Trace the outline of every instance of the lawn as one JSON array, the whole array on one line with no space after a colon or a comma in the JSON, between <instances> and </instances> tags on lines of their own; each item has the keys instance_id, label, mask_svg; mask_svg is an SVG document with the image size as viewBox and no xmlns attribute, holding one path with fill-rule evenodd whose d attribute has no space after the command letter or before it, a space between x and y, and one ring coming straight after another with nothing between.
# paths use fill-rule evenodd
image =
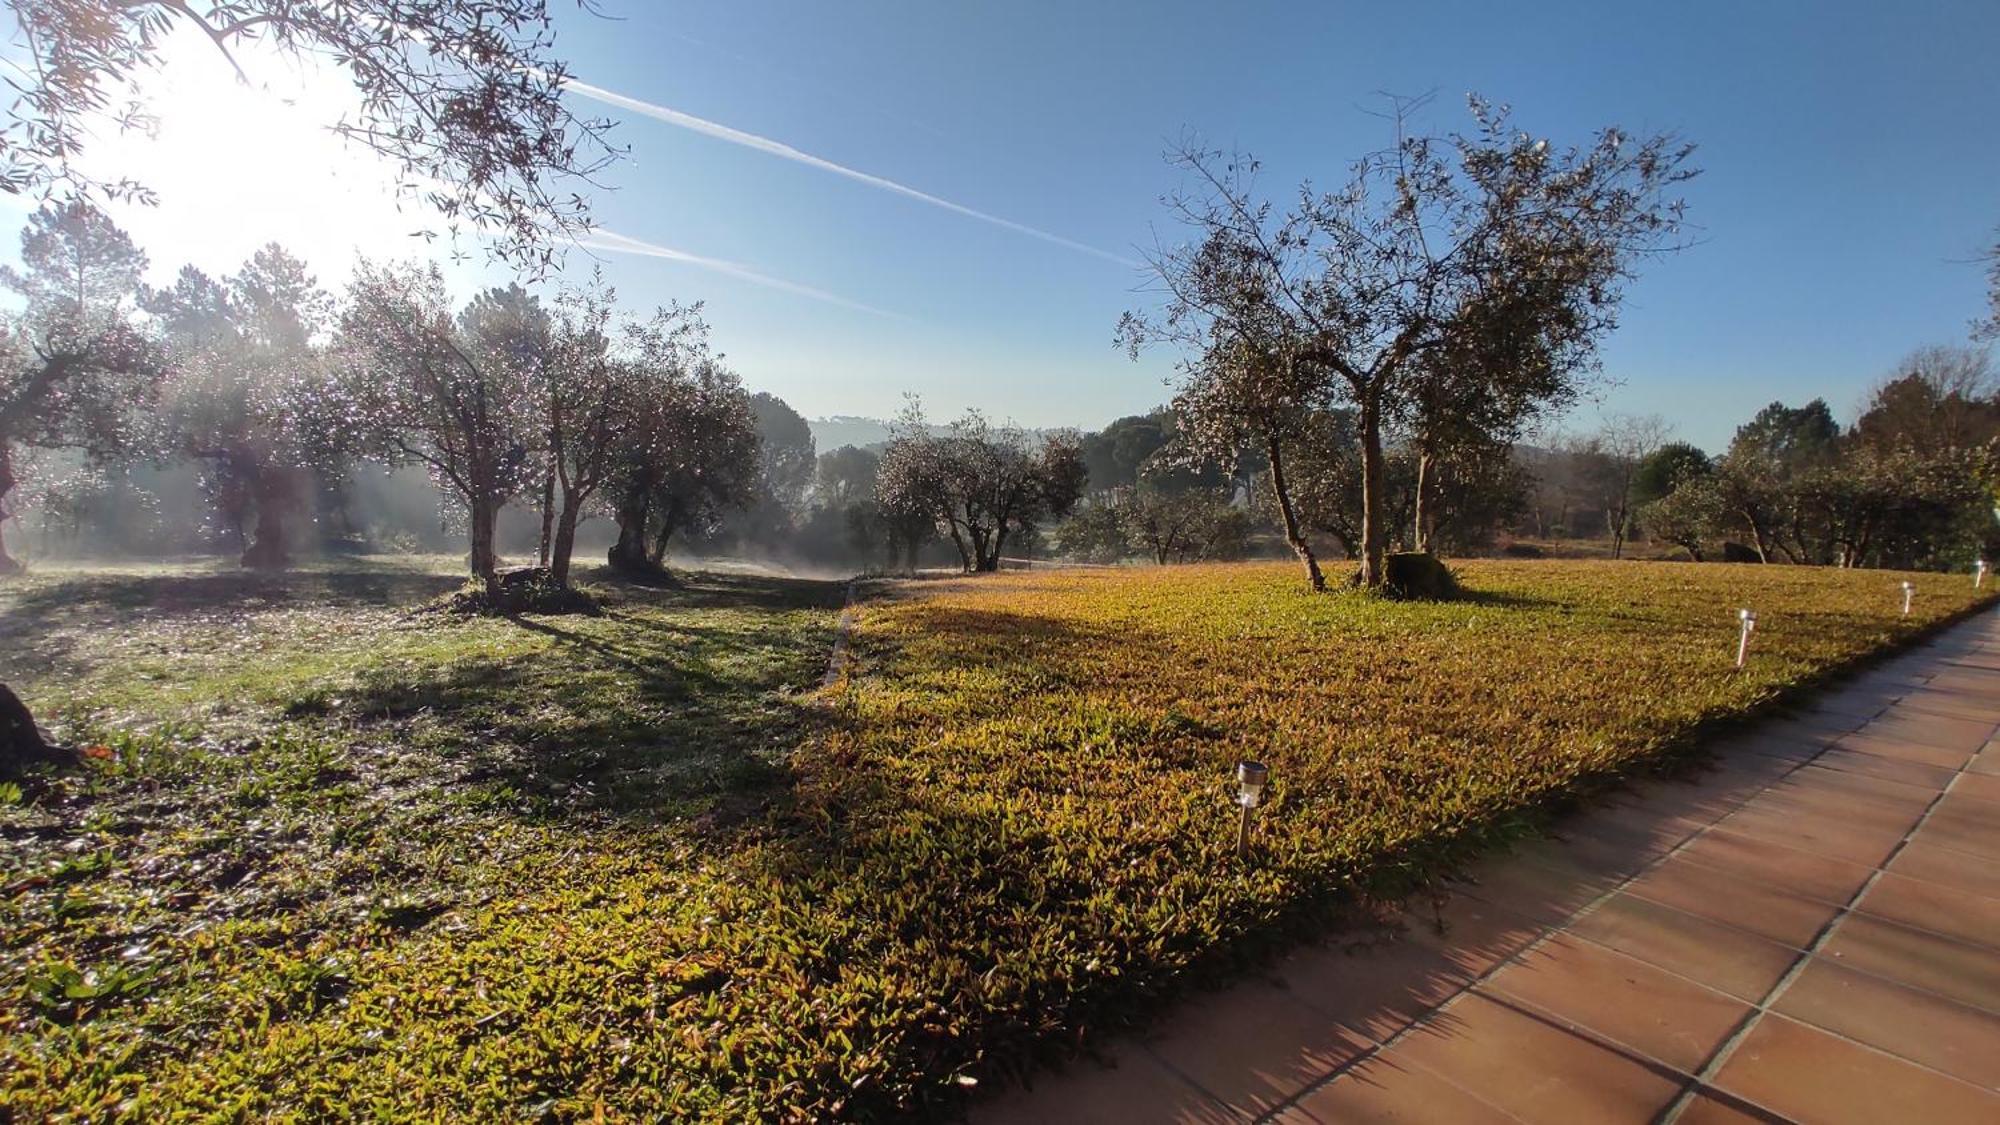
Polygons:
<instances>
[{"instance_id":1,"label":"lawn","mask_svg":"<svg viewBox=\"0 0 2000 1125\"><path fill-rule=\"evenodd\" d=\"M157 1118L166 1114L582 1119L879 1117L942 1109L1094 1034L1143 1018L1177 990L1270 950L1354 897L1403 890L1615 774L1682 758L1695 734L1974 603L1967 577L1917 574L1916 614L1899 617L1898 574L1591 561L1465 563L1472 601L1431 606L1307 592L1290 566L1244 565L1013 574L883 586L859 609L842 674L823 687L843 586L703 574L679 589L643 590L591 578L605 616L466 621L408 610L457 584L435 563L379 560L276 580L188 570L53 572L0 586L0 675L100 756L44 798L0 807L0 1115ZM1274 786L1249 863L1234 859L1229 769L1244 756L1270 764ZM1738 604L1761 615L1751 669L1731 671Z\"/></svg>"}]
</instances>

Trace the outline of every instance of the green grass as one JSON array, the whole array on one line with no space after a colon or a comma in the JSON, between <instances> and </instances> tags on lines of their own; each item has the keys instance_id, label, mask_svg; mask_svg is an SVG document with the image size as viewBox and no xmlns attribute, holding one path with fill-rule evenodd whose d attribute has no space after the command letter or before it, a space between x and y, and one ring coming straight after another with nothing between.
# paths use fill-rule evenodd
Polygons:
<instances>
[{"instance_id":1,"label":"green grass","mask_svg":"<svg viewBox=\"0 0 2000 1125\"><path fill-rule=\"evenodd\" d=\"M53 573L0 587L0 674L102 756L32 805L0 792L0 1104L24 1119L201 1116L868 1118L938 1110L1087 1036L1141 1019L1182 986L1271 949L1351 896L1402 890L1608 777L1676 757L1700 727L1747 711L1974 602L1968 579L1919 575L1918 614L1897 617L1896 575L1780 568L1551 562L1466 564L1473 601L1437 606L1307 594L1290 567L1255 565L1020 574L896 587L860 611L848 677L819 689L843 591L838 585L703 575L679 591L597 584L605 617L461 620L406 610L458 584L435 563L375 563L278 579L178 570ZM1234 861L1228 770L1242 756L1269 762L1275 782L1251 864ZM1731 671L1737 604L1760 610L1757 652L1747 675Z\"/></svg>"}]
</instances>

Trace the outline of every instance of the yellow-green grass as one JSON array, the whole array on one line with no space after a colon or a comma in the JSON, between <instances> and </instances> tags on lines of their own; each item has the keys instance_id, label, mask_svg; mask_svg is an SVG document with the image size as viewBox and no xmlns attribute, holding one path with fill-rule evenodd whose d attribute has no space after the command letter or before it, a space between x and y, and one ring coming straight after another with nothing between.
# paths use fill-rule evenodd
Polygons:
<instances>
[{"instance_id":1,"label":"yellow-green grass","mask_svg":"<svg viewBox=\"0 0 2000 1125\"><path fill-rule=\"evenodd\" d=\"M0 654L0 676L19 677L113 755L39 805L0 810L7 848L0 905L0 1100L23 1117L229 1115L784 1119L931 1113L1089 1035L1142 1018L1187 982L1272 949L1353 895L1402 890L1607 777L1675 757L1702 725L1743 713L1975 603L1968 577L1679 564L1490 562L1460 568L1474 600L1440 606L1308 593L1291 566L1251 565L1016 574L885 587L858 611L847 674L819 690L840 588L716 578L664 593L601 585L606 618L460 622L400 613L430 587L315 575L287 581L246 631L223 589L171 611L176 576L133 594L115 576L0 589L0 641L33 640L33 664ZM1229 770L1242 757L1269 763L1274 783L1249 864L1235 861ZM1733 672L1736 607L1760 613L1750 669ZM1902 578L1918 582L1915 615L1899 616Z\"/></svg>"}]
</instances>

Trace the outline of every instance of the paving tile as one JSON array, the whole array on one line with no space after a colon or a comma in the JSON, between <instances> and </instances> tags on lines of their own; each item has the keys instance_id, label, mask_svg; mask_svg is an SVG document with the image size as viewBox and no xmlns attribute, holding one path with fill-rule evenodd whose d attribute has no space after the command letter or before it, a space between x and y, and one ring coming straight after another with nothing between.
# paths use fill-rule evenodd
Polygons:
<instances>
[{"instance_id":1,"label":"paving tile","mask_svg":"<svg viewBox=\"0 0 2000 1125\"><path fill-rule=\"evenodd\" d=\"M1611 877L1592 876L1567 868L1533 863L1518 855L1497 857L1472 868L1467 878L1452 885L1452 892L1440 910L1430 901L1411 908L1411 931L1420 940L1444 942L1477 954L1491 953L1496 959L1512 954L1548 928L1562 924L1578 910L1617 885Z\"/></svg>"},{"instance_id":2,"label":"paving tile","mask_svg":"<svg viewBox=\"0 0 2000 1125\"><path fill-rule=\"evenodd\" d=\"M1800 716L1811 716L1824 714L1853 717L1865 720L1874 718L1902 698L1905 693L1903 689L1883 687L1869 690L1837 686L1833 691L1804 705L1799 711Z\"/></svg>"},{"instance_id":3,"label":"paving tile","mask_svg":"<svg viewBox=\"0 0 2000 1125\"><path fill-rule=\"evenodd\" d=\"M1859 902L1858 909L1870 914L1991 948L2000 949L2000 900L1893 873L1884 873Z\"/></svg>"},{"instance_id":4,"label":"paving tile","mask_svg":"<svg viewBox=\"0 0 2000 1125\"><path fill-rule=\"evenodd\" d=\"M1963 768L1969 773L1987 776L2000 776L2000 752L1991 747L1972 758Z\"/></svg>"},{"instance_id":5,"label":"paving tile","mask_svg":"<svg viewBox=\"0 0 2000 1125\"><path fill-rule=\"evenodd\" d=\"M2000 1087L2000 1017L1924 991L1917 990L1816 957L1790 984L1776 1004L1775 1011L1990 1089Z\"/></svg>"},{"instance_id":6,"label":"paving tile","mask_svg":"<svg viewBox=\"0 0 2000 1125\"><path fill-rule=\"evenodd\" d=\"M969 1115L970 1125L1045 1125L1054 1121L1084 1125L1118 1125L1138 1121L1172 1123L1179 1125L1219 1125L1245 1119L1221 1106L1137 1047L1126 1047L1114 1052L1114 1067L1081 1062L1059 1072L1038 1075L1031 1086L991 1102L975 1105Z\"/></svg>"},{"instance_id":7,"label":"paving tile","mask_svg":"<svg viewBox=\"0 0 2000 1125\"><path fill-rule=\"evenodd\" d=\"M1278 1117L1279 1122L1318 1122L1326 1125L1453 1122L1468 1125L1515 1125L1517 1119L1426 1069L1398 1060L1391 1055L1371 1058L1299 1101L1295 1111Z\"/></svg>"},{"instance_id":8,"label":"paving tile","mask_svg":"<svg viewBox=\"0 0 2000 1125\"><path fill-rule=\"evenodd\" d=\"M2000 1120L2000 1097L1959 1080L1847 1041L1776 1014L1760 1019L1716 1076L1714 1084L1778 1113L1800 1121L1873 1125L1883 1122L1971 1122Z\"/></svg>"},{"instance_id":9,"label":"paving tile","mask_svg":"<svg viewBox=\"0 0 2000 1125\"><path fill-rule=\"evenodd\" d=\"M1940 809L1925 822L1917 836L1929 843L1987 857L2000 862L2000 819L1981 811Z\"/></svg>"},{"instance_id":10,"label":"paving tile","mask_svg":"<svg viewBox=\"0 0 2000 1125\"><path fill-rule=\"evenodd\" d=\"M1781 845L1715 828L1679 852L1675 858L1778 886L1830 903L1845 904L1874 872L1870 866Z\"/></svg>"},{"instance_id":11,"label":"paving tile","mask_svg":"<svg viewBox=\"0 0 2000 1125\"><path fill-rule=\"evenodd\" d=\"M1704 776L1691 776L1687 778L1634 782L1607 798L1608 807L1631 809L1653 815L1677 817L1704 827L1725 816L1769 784L1767 779L1759 779L1753 783L1725 784Z\"/></svg>"},{"instance_id":12,"label":"paving tile","mask_svg":"<svg viewBox=\"0 0 2000 1125\"><path fill-rule=\"evenodd\" d=\"M1840 905L1726 870L1718 870L1700 862L1675 857L1630 883L1627 893L1741 929L1796 948L1806 948L1838 911Z\"/></svg>"},{"instance_id":13,"label":"paving tile","mask_svg":"<svg viewBox=\"0 0 2000 1125\"><path fill-rule=\"evenodd\" d=\"M1943 783L1959 775L1940 770L1939 785L1916 785L1859 772L1834 768L1816 762L1783 778L1772 787L1774 792L1781 794L1794 790L1838 792L1861 796L1874 802L1923 810L1936 801L1943 788ZM1869 758L1856 753L1855 757Z\"/></svg>"},{"instance_id":14,"label":"paving tile","mask_svg":"<svg viewBox=\"0 0 2000 1125\"><path fill-rule=\"evenodd\" d=\"M2000 675L1986 670L1966 669L1961 668L1944 671L1930 678L1924 685L1928 688L1959 692L1991 698L2000 693Z\"/></svg>"},{"instance_id":15,"label":"paving tile","mask_svg":"<svg viewBox=\"0 0 2000 1125\"><path fill-rule=\"evenodd\" d=\"M1630 873L1629 861L1649 862L1668 852L1721 817L1687 816L1664 808L1645 808L1623 803L1607 803L1563 819L1554 826L1552 835L1570 846L1568 850L1579 859L1602 860L1603 869Z\"/></svg>"},{"instance_id":16,"label":"paving tile","mask_svg":"<svg viewBox=\"0 0 2000 1125\"><path fill-rule=\"evenodd\" d=\"M1972 756L1973 750L1940 747L1877 731L1872 725L1868 730L1844 736L1832 749L1858 751L1882 757L1949 770L1958 770Z\"/></svg>"},{"instance_id":17,"label":"paving tile","mask_svg":"<svg viewBox=\"0 0 2000 1125\"><path fill-rule=\"evenodd\" d=\"M1466 986L1477 971L1431 943L1402 937L1350 948L1315 948L1302 951L1281 962L1273 971L1292 997L1332 1020L1338 1026L1379 1042L1423 1015Z\"/></svg>"},{"instance_id":18,"label":"paving tile","mask_svg":"<svg viewBox=\"0 0 2000 1125\"><path fill-rule=\"evenodd\" d=\"M1962 693L1919 689L1902 699L1896 706L1897 710L1923 714L2000 723L2000 704L1979 696Z\"/></svg>"},{"instance_id":19,"label":"paving tile","mask_svg":"<svg viewBox=\"0 0 2000 1125\"><path fill-rule=\"evenodd\" d=\"M1756 754L1796 762L1808 760L1822 751L1840 734L1859 727L1868 719L1863 717L1816 714L1779 725L1765 724L1744 732L1727 736L1711 743L1709 749L1718 756L1733 757L1744 754Z\"/></svg>"},{"instance_id":20,"label":"paving tile","mask_svg":"<svg viewBox=\"0 0 2000 1125\"><path fill-rule=\"evenodd\" d=\"M1428 903L1412 908L1405 917L1411 940L1437 949L1455 969L1477 977L1538 939L1549 929L1547 924L1524 919L1512 912L1465 894L1453 894L1441 906Z\"/></svg>"},{"instance_id":21,"label":"paving tile","mask_svg":"<svg viewBox=\"0 0 2000 1125\"><path fill-rule=\"evenodd\" d=\"M1270 1109L1373 1047L1372 1041L1271 984L1255 980L1181 1006L1156 1033L1147 1037L1145 1046L1155 1057L1230 1108L1253 1114Z\"/></svg>"},{"instance_id":22,"label":"paving tile","mask_svg":"<svg viewBox=\"0 0 2000 1125\"><path fill-rule=\"evenodd\" d=\"M1780 786L1746 804L1744 812L1768 809L1801 816L1828 819L1850 828L1884 834L1897 841L1908 834L1929 808L1928 803L1885 801L1859 794L1839 792L1830 789L1793 786Z\"/></svg>"},{"instance_id":23,"label":"paving tile","mask_svg":"<svg viewBox=\"0 0 2000 1125\"><path fill-rule=\"evenodd\" d=\"M1994 733L1994 724L1988 720L1948 718L1944 716L1906 712L1893 712L1871 722L1860 730L1859 736L1870 736L1906 742L1969 754L1979 749Z\"/></svg>"},{"instance_id":24,"label":"paving tile","mask_svg":"<svg viewBox=\"0 0 2000 1125\"><path fill-rule=\"evenodd\" d=\"M1861 827L1838 819L1770 805L1761 805L1744 809L1721 822L1719 828L1875 867L1885 860L1904 834L1900 831Z\"/></svg>"},{"instance_id":25,"label":"paving tile","mask_svg":"<svg viewBox=\"0 0 2000 1125\"><path fill-rule=\"evenodd\" d=\"M1925 764L1863 751L1835 746L1808 766L1807 769L1827 769L1882 779L1935 792L1942 791L1955 775L1955 769Z\"/></svg>"},{"instance_id":26,"label":"paving tile","mask_svg":"<svg viewBox=\"0 0 2000 1125\"><path fill-rule=\"evenodd\" d=\"M1538 893L1559 909L1561 918L1612 889L1666 849L1660 846L1620 845L1609 849L1599 842L1566 834L1526 841L1472 869L1471 886L1489 891L1500 885ZM1495 898L1491 892L1481 896L1527 913L1520 904Z\"/></svg>"},{"instance_id":27,"label":"paving tile","mask_svg":"<svg viewBox=\"0 0 2000 1125\"><path fill-rule=\"evenodd\" d=\"M1574 934L1741 999L1759 1001L1799 955L1794 948L1622 892L1581 918L1570 927Z\"/></svg>"},{"instance_id":28,"label":"paving tile","mask_svg":"<svg viewBox=\"0 0 2000 1125\"><path fill-rule=\"evenodd\" d=\"M1591 943L1559 935L1525 953L1479 986L1480 991L1514 1000L1561 1020L1577 1024L1640 1054L1689 1073L1698 1068L1750 1011L1745 1003L1680 978L1635 959Z\"/></svg>"},{"instance_id":29,"label":"paving tile","mask_svg":"<svg viewBox=\"0 0 2000 1125\"><path fill-rule=\"evenodd\" d=\"M1528 1121L1647 1121L1672 1100L1686 1079L1657 1063L1640 1060L1495 998L1469 992L1398 1041L1383 1057L1390 1062L1406 1061L1450 1078L1454 1084L1509 1113Z\"/></svg>"},{"instance_id":30,"label":"paving tile","mask_svg":"<svg viewBox=\"0 0 2000 1125\"><path fill-rule=\"evenodd\" d=\"M1959 890L1993 898L2000 898L2000 865L1984 857L1932 845L1922 840L1921 833L1897 854L1888 869L1894 872Z\"/></svg>"},{"instance_id":31,"label":"paving tile","mask_svg":"<svg viewBox=\"0 0 2000 1125\"><path fill-rule=\"evenodd\" d=\"M2000 1013L2000 953L1862 913L1851 913L1837 925L1818 954L1847 967L1876 974L1992 1011Z\"/></svg>"},{"instance_id":32,"label":"paving tile","mask_svg":"<svg viewBox=\"0 0 2000 1125\"><path fill-rule=\"evenodd\" d=\"M2000 816L2000 777L1989 775L1967 773L1960 776L1951 789L1951 797L1962 797L1994 803L1996 807L1993 811L1993 815Z\"/></svg>"}]
</instances>

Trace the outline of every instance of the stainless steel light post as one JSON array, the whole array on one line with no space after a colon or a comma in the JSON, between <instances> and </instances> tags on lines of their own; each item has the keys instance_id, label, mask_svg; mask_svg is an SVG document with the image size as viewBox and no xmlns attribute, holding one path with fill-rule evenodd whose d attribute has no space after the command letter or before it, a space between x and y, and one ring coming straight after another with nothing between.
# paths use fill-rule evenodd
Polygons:
<instances>
[{"instance_id":1,"label":"stainless steel light post","mask_svg":"<svg viewBox=\"0 0 2000 1125\"><path fill-rule=\"evenodd\" d=\"M1268 768L1263 764L1252 761L1243 761L1238 764L1236 775L1238 786L1237 802L1240 812L1237 852L1239 859L1247 856L1252 809L1259 805L1268 781Z\"/></svg>"}]
</instances>

